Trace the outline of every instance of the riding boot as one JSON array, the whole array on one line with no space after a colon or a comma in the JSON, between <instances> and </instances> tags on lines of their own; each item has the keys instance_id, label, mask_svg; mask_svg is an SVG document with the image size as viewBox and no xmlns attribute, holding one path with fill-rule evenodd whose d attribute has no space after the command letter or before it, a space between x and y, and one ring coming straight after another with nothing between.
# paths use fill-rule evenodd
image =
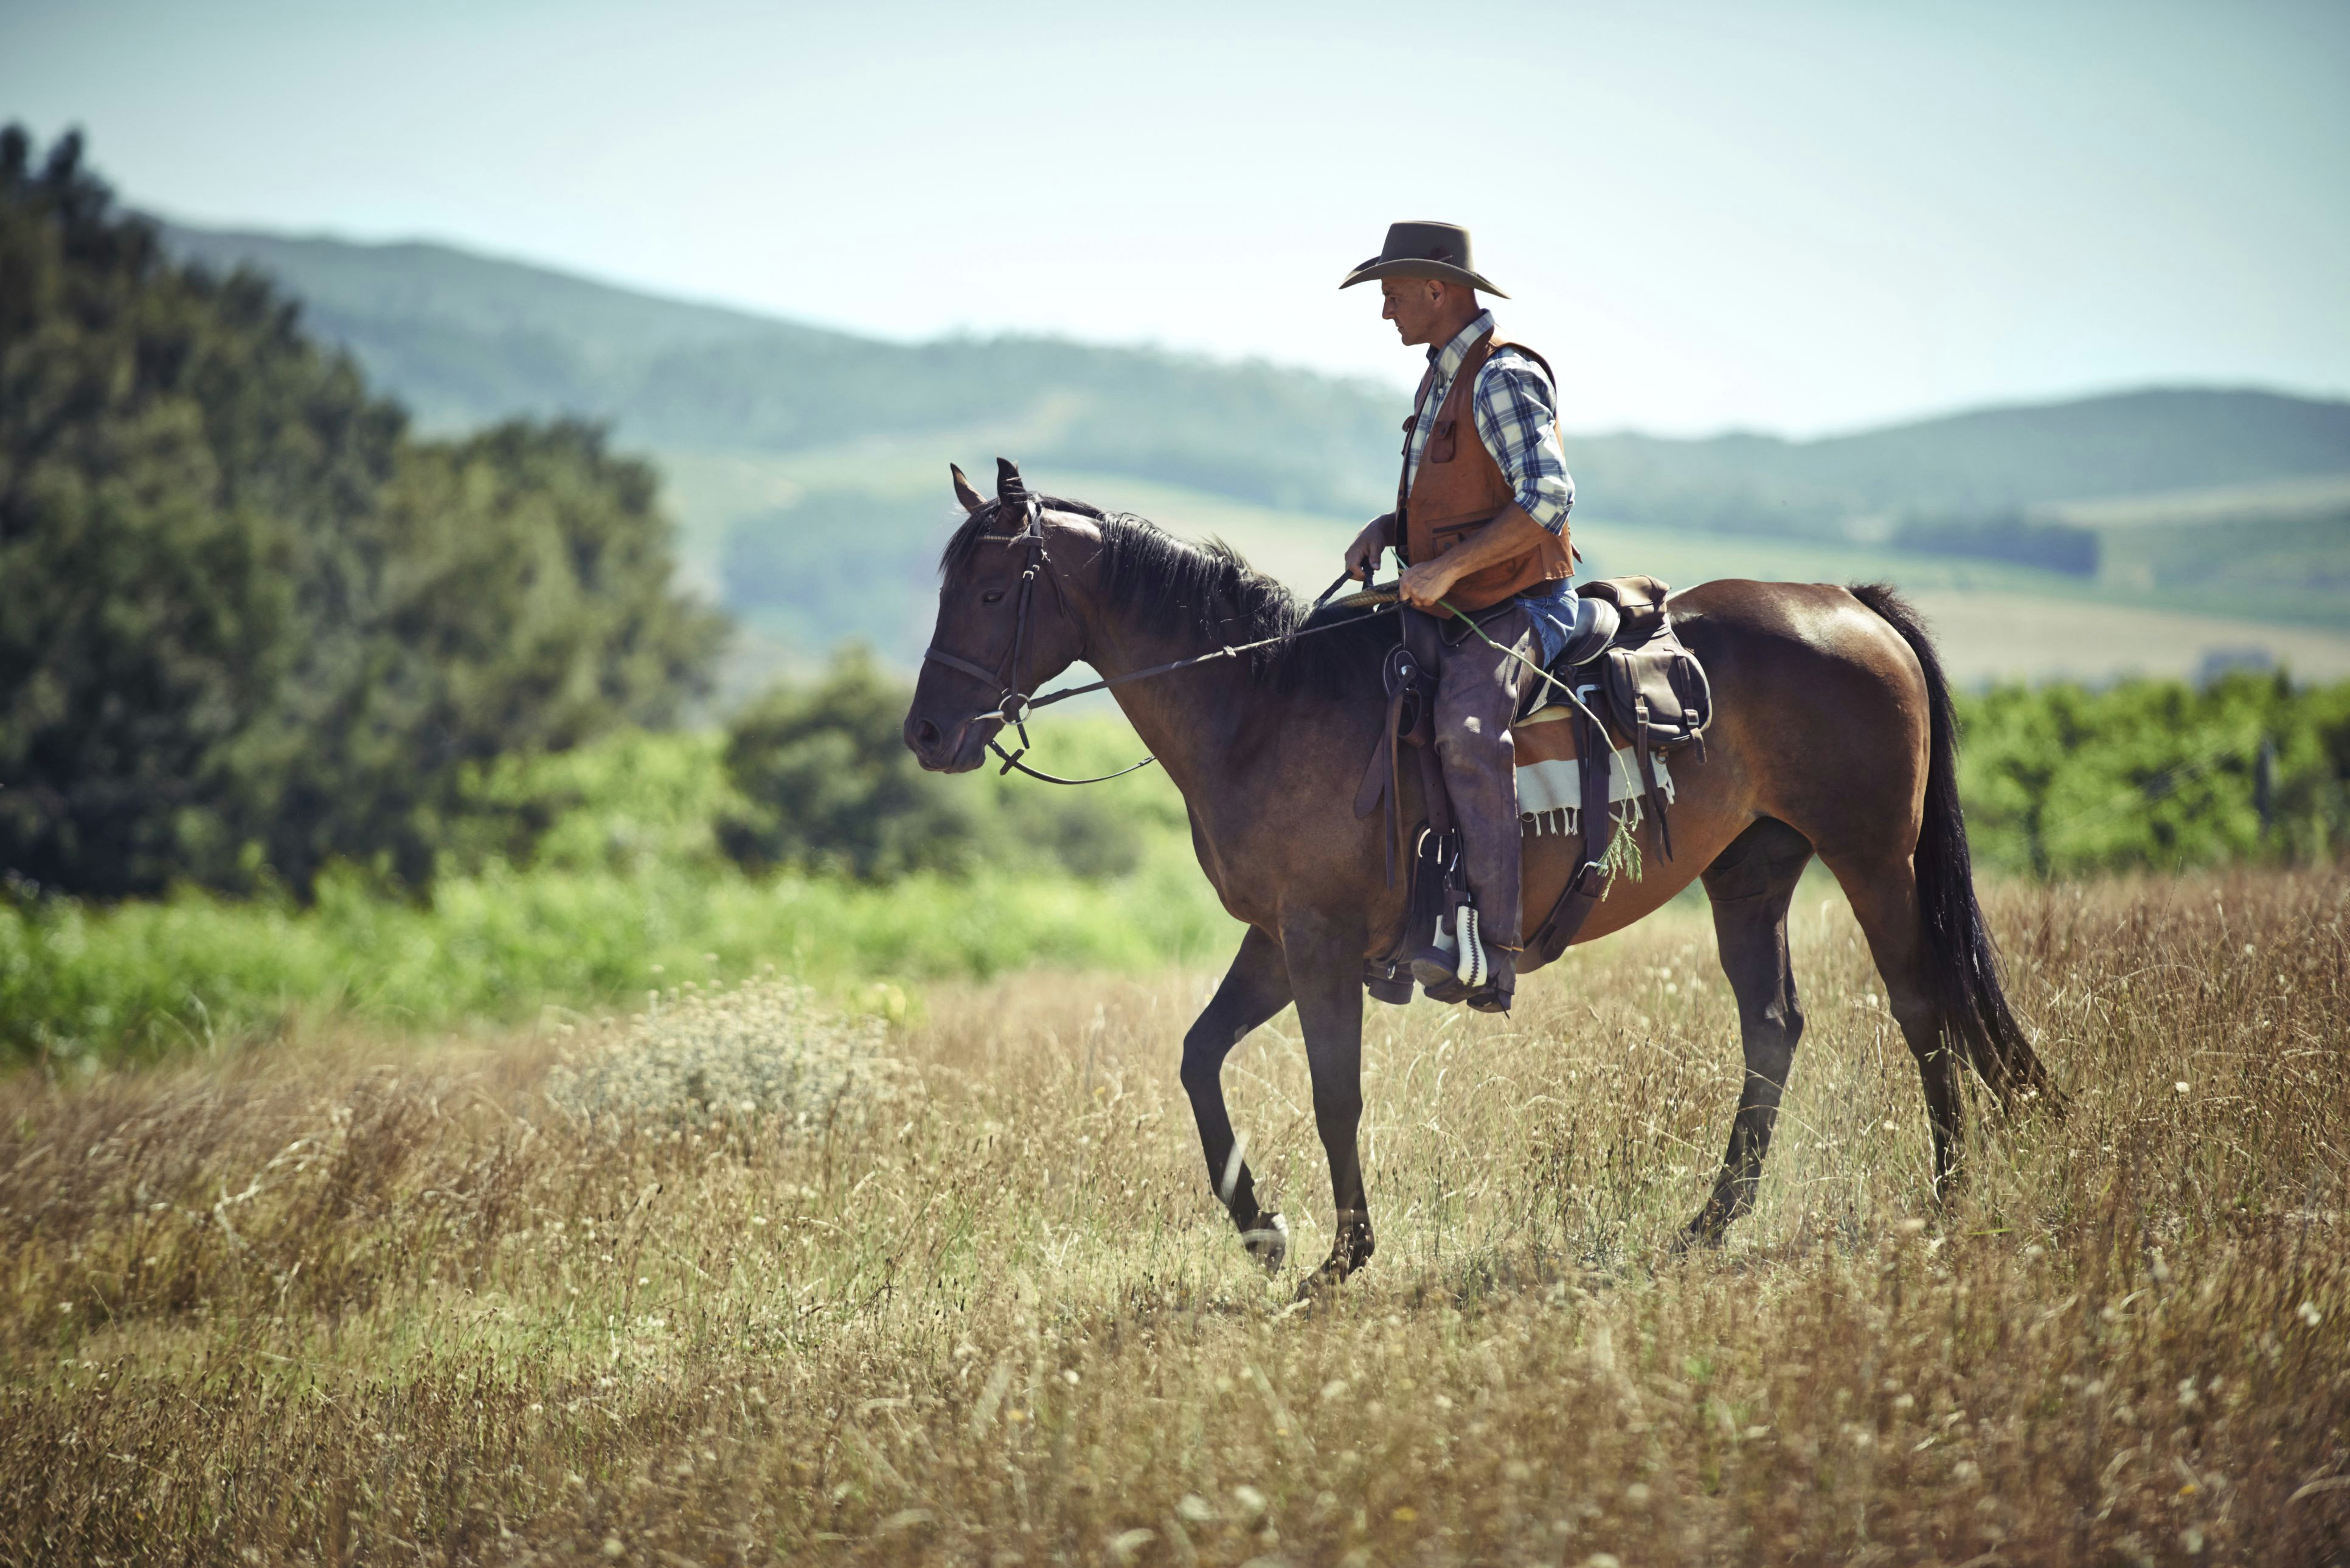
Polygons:
<instances>
[{"instance_id":1,"label":"riding boot","mask_svg":"<svg viewBox=\"0 0 2350 1568\"><path fill-rule=\"evenodd\" d=\"M1437 750L1461 842L1461 868L1475 905L1486 979L1467 999L1481 1011L1507 1012L1514 988L1516 954L1521 943L1521 846L1513 754L1510 731L1525 665L1472 635L1445 650L1435 714ZM1484 620L1484 632L1502 647L1532 655L1535 642L1525 612L1513 607Z\"/></svg>"},{"instance_id":2,"label":"riding boot","mask_svg":"<svg viewBox=\"0 0 2350 1568\"><path fill-rule=\"evenodd\" d=\"M1463 868L1477 908L1478 938L1483 949L1488 979L1467 998L1470 1005L1482 1011L1507 1012L1514 989L1516 955L1521 944L1521 847L1513 764L1490 771L1474 793L1464 793L1459 781L1449 778L1461 834Z\"/></svg>"}]
</instances>

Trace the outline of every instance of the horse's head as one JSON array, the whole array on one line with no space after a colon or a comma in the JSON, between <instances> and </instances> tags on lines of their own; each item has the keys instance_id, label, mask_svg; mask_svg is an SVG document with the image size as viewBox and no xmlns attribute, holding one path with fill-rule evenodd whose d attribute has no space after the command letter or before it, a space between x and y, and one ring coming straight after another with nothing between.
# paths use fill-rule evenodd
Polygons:
<instances>
[{"instance_id":1,"label":"horse's head","mask_svg":"<svg viewBox=\"0 0 2350 1568\"><path fill-rule=\"evenodd\" d=\"M970 515L948 545L942 563L940 607L931 644L903 730L905 742L926 770L960 773L980 766L988 742L1003 726L1005 706L1028 696L1082 656L1085 641L1060 574L1073 564L1051 553L1099 538L1089 519L1047 510L1040 498L1030 495L1014 464L999 458L998 498L983 502L957 467L951 470L957 499Z\"/></svg>"}]
</instances>

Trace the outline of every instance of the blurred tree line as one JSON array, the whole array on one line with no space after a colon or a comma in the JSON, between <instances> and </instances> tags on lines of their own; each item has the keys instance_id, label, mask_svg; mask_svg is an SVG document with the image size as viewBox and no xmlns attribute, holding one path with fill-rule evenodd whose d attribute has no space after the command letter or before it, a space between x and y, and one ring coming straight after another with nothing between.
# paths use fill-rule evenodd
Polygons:
<instances>
[{"instance_id":1,"label":"blurred tree line","mask_svg":"<svg viewBox=\"0 0 2350 1568\"><path fill-rule=\"evenodd\" d=\"M581 767L538 766L614 731L663 728L706 686L725 622L679 592L652 469L608 451L600 431L574 422L509 422L460 441L415 440L399 406L369 392L350 360L311 341L292 303L256 275L175 265L146 220L119 211L69 135L38 159L24 130L0 130L0 866L18 887L103 898L154 894L176 884L308 896L328 867L348 862L413 893L441 868L532 863L547 831L640 790L627 775L675 759L624 744ZM1137 864L1148 823L1179 806L1044 796L924 775L898 739L908 693L853 649L813 686L779 688L738 716L726 741L723 782L689 788L710 843L756 873L786 868L879 880L912 871L961 871L1017 846L1079 877L1112 876ZM761 604L844 590L806 554L768 539Z\"/></svg>"},{"instance_id":2,"label":"blurred tree line","mask_svg":"<svg viewBox=\"0 0 2350 1568\"><path fill-rule=\"evenodd\" d=\"M2243 861L2312 861L2338 857L2350 844L2350 683L2297 689L2284 675L2234 672L2199 688L2174 680L2132 680L2104 688L2008 686L1959 698L1961 793L1978 866L2046 877L2137 871L2169 872ZM815 685L777 688L732 724L723 760L737 800L720 811L716 841L744 868L824 870L879 880L914 870L967 871L986 863L1033 865L1041 855L1080 877L1113 876L1137 862L1149 831L1182 832L1180 804L1160 780L1145 792L1055 791L1015 778L950 778L921 773L899 736L911 691L852 649ZM1056 764L1077 773L1103 772L1132 761L1130 740L1097 732L1085 756Z\"/></svg>"},{"instance_id":3,"label":"blurred tree line","mask_svg":"<svg viewBox=\"0 0 2350 1568\"><path fill-rule=\"evenodd\" d=\"M1928 554L2002 561L2085 576L2095 576L2100 564L2101 540L2095 529L2036 519L2019 507L2006 507L1981 514L1930 513L1909 516L1895 531L1888 542L1897 548Z\"/></svg>"},{"instance_id":4,"label":"blurred tree line","mask_svg":"<svg viewBox=\"0 0 2350 1568\"><path fill-rule=\"evenodd\" d=\"M2246 859L2311 860L2338 857L2350 841L2350 682L2297 690L2284 675L2235 672L2198 689L2179 681L2133 680L2094 691L2075 686L2004 687L1959 701L1961 732L1960 784L1977 863L2046 877L2131 870L2171 871Z\"/></svg>"},{"instance_id":5,"label":"blurred tree line","mask_svg":"<svg viewBox=\"0 0 2350 1568\"><path fill-rule=\"evenodd\" d=\"M460 441L413 441L400 408L369 393L350 362L305 337L295 306L253 273L216 275L172 263L147 221L119 212L68 134L36 162L27 134L0 130L0 867L64 890L108 896L151 892L180 880L239 890L274 879L304 892L330 860L348 859L420 887L465 798L467 770L504 755L562 750L621 724L665 724L703 684L724 624L673 588L669 526L655 509L655 474L577 423L507 424Z\"/></svg>"}]
</instances>

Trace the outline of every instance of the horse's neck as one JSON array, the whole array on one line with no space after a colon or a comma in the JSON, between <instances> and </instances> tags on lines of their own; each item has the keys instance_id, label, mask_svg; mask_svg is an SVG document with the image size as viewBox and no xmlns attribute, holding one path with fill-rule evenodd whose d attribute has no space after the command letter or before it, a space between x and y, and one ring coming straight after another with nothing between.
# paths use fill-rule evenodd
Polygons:
<instances>
[{"instance_id":1,"label":"horse's neck","mask_svg":"<svg viewBox=\"0 0 2350 1568\"><path fill-rule=\"evenodd\" d=\"M1250 679L1246 654L1114 687L1111 693L1147 747L1199 815L1211 782L1234 772L1235 750L1274 694ZM1112 626L1097 632L1091 662L1105 678L1114 680L1156 666L1214 652L1221 645L1190 627L1176 634L1139 632L1131 628Z\"/></svg>"}]
</instances>

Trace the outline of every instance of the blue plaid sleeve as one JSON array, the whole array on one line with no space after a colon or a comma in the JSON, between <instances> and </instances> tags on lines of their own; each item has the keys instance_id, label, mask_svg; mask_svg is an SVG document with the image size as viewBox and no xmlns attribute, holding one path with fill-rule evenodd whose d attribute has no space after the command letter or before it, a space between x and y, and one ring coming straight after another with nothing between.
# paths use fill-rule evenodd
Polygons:
<instances>
[{"instance_id":1,"label":"blue plaid sleeve","mask_svg":"<svg viewBox=\"0 0 2350 1568\"><path fill-rule=\"evenodd\" d=\"M1490 358L1478 378L1472 406L1478 433L1513 487L1517 504L1535 521L1556 535L1563 530L1574 500L1574 488L1556 431L1554 390L1540 368L1523 356L1504 350Z\"/></svg>"}]
</instances>

